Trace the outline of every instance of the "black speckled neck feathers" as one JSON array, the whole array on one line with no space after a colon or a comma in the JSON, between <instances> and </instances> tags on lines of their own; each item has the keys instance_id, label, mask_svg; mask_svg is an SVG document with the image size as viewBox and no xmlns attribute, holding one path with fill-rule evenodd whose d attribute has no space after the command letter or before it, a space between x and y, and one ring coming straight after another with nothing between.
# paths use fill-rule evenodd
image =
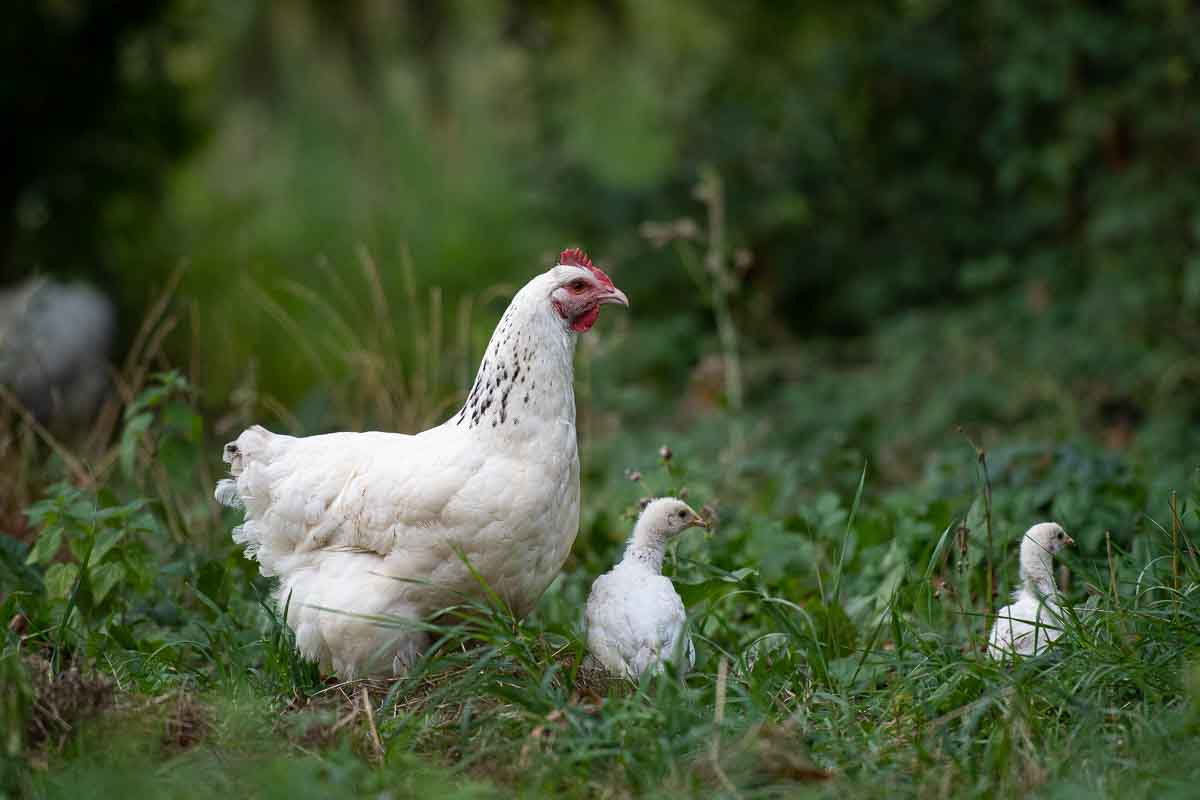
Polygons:
<instances>
[{"instance_id":1,"label":"black speckled neck feathers","mask_svg":"<svg viewBox=\"0 0 1200 800\"><path fill-rule=\"evenodd\" d=\"M554 314L548 301L549 289L540 278L532 281L516 295L495 329L471 389L463 406L449 423L464 429L485 432L492 431L518 439L532 434L538 423L564 421L574 426L573 357L577 335L567 329Z\"/></svg>"}]
</instances>

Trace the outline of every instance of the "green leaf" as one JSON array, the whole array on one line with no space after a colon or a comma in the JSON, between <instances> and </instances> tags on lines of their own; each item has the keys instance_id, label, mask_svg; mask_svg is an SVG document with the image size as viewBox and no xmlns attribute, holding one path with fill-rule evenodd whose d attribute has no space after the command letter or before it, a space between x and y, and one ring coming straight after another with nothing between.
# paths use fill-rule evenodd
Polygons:
<instances>
[{"instance_id":1,"label":"green leaf","mask_svg":"<svg viewBox=\"0 0 1200 800\"><path fill-rule=\"evenodd\" d=\"M59 504L53 500L48 499L34 503L26 509L25 514L30 525L34 527L43 527L58 522L61 514ZM54 487L49 489L52 491Z\"/></svg>"},{"instance_id":2,"label":"green leaf","mask_svg":"<svg viewBox=\"0 0 1200 800\"><path fill-rule=\"evenodd\" d=\"M66 516L76 521L85 521L90 520L91 516L95 513L96 505L93 499L82 495L82 493L76 493L69 497L67 502L62 505Z\"/></svg>"},{"instance_id":3,"label":"green leaf","mask_svg":"<svg viewBox=\"0 0 1200 800\"><path fill-rule=\"evenodd\" d=\"M98 605L103 602L105 598L117 584L124 580L126 574L123 566L118 563L109 562L92 567L88 570L94 603Z\"/></svg>"},{"instance_id":4,"label":"green leaf","mask_svg":"<svg viewBox=\"0 0 1200 800\"><path fill-rule=\"evenodd\" d=\"M158 520L151 512L143 511L126 522L126 529L137 532L156 533L160 531Z\"/></svg>"},{"instance_id":5,"label":"green leaf","mask_svg":"<svg viewBox=\"0 0 1200 800\"><path fill-rule=\"evenodd\" d=\"M48 596L53 599L66 599L71 593L79 573L79 569L76 564L68 563L57 563L50 566L47 570L44 580Z\"/></svg>"},{"instance_id":6,"label":"green leaf","mask_svg":"<svg viewBox=\"0 0 1200 800\"><path fill-rule=\"evenodd\" d=\"M148 501L145 499L138 499L127 504L105 508L99 511L94 515L95 519L105 521L115 519L126 519L146 505Z\"/></svg>"},{"instance_id":7,"label":"green leaf","mask_svg":"<svg viewBox=\"0 0 1200 800\"><path fill-rule=\"evenodd\" d=\"M58 552L61 547L64 531L64 527L56 526L43 530L37 541L26 559L26 564L41 564L48 563Z\"/></svg>"},{"instance_id":8,"label":"green leaf","mask_svg":"<svg viewBox=\"0 0 1200 800\"><path fill-rule=\"evenodd\" d=\"M100 531L96 537L92 552L91 563L99 563L104 560L104 556L125 536L125 530L118 528L105 528Z\"/></svg>"},{"instance_id":9,"label":"green leaf","mask_svg":"<svg viewBox=\"0 0 1200 800\"><path fill-rule=\"evenodd\" d=\"M82 533L76 531L76 535L69 537L67 542L69 550L76 562L83 563L88 556L88 552L93 538L90 531Z\"/></svg>"},{"instance_id":10,"label":"green leaf","mask_svg":"<svg viewBox=\"0 0 1200 800\"><path fill-rule=\"evenodd\" d=\"M152 423L153 418L150 413L144 412L129 419L122 434L120 446L120 462L124 473L128 476L133 477L136 462L137 448L139 442Z\"/></svg>"},{"instance_id":11,"label":"green leaf","mask_svg":"<svg viewBox=\"0 0 1200 800\"><path fill-rule=\"evenodd\" d=\"M707 601L713 601L737 589L745 578L757 574L757 570L750 568L744 568L728 574L695 582L676 582L676 588L686 608L691 608Z\"/></svg>"}]
</instances>

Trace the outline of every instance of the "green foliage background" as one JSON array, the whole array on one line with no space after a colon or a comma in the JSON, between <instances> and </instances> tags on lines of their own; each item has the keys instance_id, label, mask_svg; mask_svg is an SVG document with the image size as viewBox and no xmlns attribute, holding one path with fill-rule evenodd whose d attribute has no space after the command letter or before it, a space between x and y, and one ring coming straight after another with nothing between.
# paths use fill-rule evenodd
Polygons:
<instances>
[{"instance_id":1,"label":"green foliage background","mask_svg":"<svg viewBox=\"0 0 1200 800\"><path fill-rule=\"evenodd\" d=\"M130 362L110 424L49 439L5 405L0 435L0 618L12 622L0 657L0 791L23 797L141 792L171 795L427 794L829 796L1188 796L1197 779L1200 369L1200 8L1185 0L811 3L597 0L102 3L38 0L13 11L0 38L1 103L0 274L11 281L37 272L91 279L115 296ZM372 723L295 656L254 569L227 535L235 520L210 501L220 443L251 421L299 434L341 429L415 430L448 415L469 385L480 350L513 289L572 245L583 245L634 301L581 339L577 381L586 509L571 562L528 621L482 606L408 679L375 689ZM719 508L720 534L682 542L667 564L688 605L701 659L693 676L595 690L575 670L583 650L578 615L591 580L616 558L640 497L682 490ZM1013 585L1018 533L1041 518L1059 519L1078 541L1063 586L1078 615L1051 654L1008 668L980 658L987 613ZM88 690L118 697L97 720L75 720L67 700Z\"/></svg>"},{"instance_id":2,"label":"green foliage background","mask_svg":"<svg viewBox=\"0 0 1200 800\"><path fill-rule=\"evenodd\" d=\"M318 387L319 377L281 338L245 283L251 281L307 326L321 326L316 312L282 287L288 280L322 293L357 276L360 249L377 260L388 297L403 303L406 261L421 286L439 286L447 304L500 283L523 281L567 243L587 245L637 298L672 297L672 303L636 302L639 348L660 346L677 369L655 371L665 392L710 348L705 302L673 258L638 234L643 222L703 216L690 191L705 167L717 171L725 188L728 246L751 255L737 308L756 348L769 353L817 341L852 342L857 352L822 358L835 366L864 359L893 365L932 350L968 350L942 385L988 379L968 396L934 402L938 425L948 417L1016 421L1047 400L1029 384L1052 384L1071 404L1063 424L1091 429L1128 416L1156 430L1155 447L1183 451L1197 433L1200 276L1197 127L1200 20L1187 2L1064 3L1003 2L738 5L669 1L654 3L374 3L148 4L110 31L112 107L139 102L141 117L103 127L79 115L61 136L114 166L112 180L94 180L59 148L8 156L38 173L7 206L3 263L10 276L30 269L102 276L122 297L127 338L170 269L188 263L182 297L196 304L206 385L216 406L252 362L261 386L292 406ZM24 13L74 29L99 15L89 4L33 3ZM67 182L88 194L89 222L44 187ZM70 98L94 91L65 74L43 92ZM123 209L137 216L133 228L97 226ZM190 133L169 139L139 119L156 120ZM157 153L178 153L186 141L190 155L170 168ZM348 303L365 303L366 286L356 287ZM481 337L491 317L481 312L474 321Z\"/></svg>"}]
</instances>

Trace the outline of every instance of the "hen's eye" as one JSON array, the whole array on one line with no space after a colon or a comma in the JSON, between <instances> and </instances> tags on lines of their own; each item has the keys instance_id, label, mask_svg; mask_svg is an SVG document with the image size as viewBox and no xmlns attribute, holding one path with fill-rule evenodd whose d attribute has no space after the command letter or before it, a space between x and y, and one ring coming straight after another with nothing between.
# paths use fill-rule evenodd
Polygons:
<instances>
[{"instance_id":1,"label":"hen's eye","mask_svg":"<svg viewBox=\"0 0 1200 800\"><path fill-rule=\"evenodd\" d=\"M587 283L581 279L576 279L569 284L568 287L572 292L578 293L584 291L587 287Z\"/></svg>"}]
</instances>

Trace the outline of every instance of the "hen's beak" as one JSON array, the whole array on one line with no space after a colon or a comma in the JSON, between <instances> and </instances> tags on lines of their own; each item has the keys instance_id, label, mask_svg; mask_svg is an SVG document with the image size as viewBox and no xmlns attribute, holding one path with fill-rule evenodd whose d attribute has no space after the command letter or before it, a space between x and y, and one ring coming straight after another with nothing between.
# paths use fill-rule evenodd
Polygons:
<instances>
[{"instance_id":1,"label":"hen's beak","mask_svg":"<svg viewBox=\"0 0 1200 800\"><path fill-rule=\"evenodd\" d=\"M628 298L622 291L614 286L598 297L598 305L611 304L619 304L626 307L630 305Z\"/></svg>"}]
</instances>

